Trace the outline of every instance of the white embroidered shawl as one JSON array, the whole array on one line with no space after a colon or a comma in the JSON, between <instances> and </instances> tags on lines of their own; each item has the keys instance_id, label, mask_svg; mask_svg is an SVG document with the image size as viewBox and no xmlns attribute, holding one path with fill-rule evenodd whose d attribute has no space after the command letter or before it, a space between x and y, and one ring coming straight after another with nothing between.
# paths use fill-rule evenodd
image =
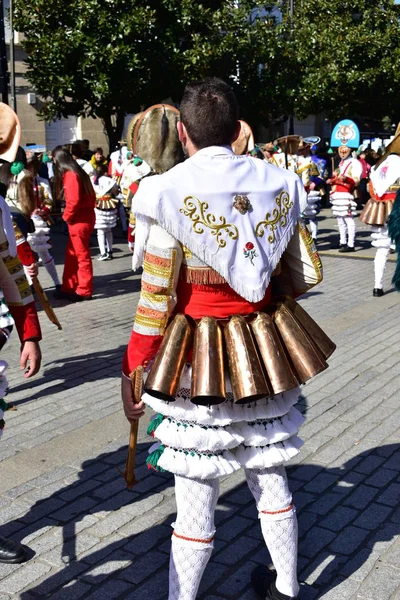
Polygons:
<instances>
[{"instance_id":1,"label":"white embroidered shawl","mask_svg":"<svg viewBox=\"0 0 400 600\"><path fill-rule=\"evenodd\" d=\"M250 302L260 301L264 296L272 274L293 233L307 202L304 188L298 176L253 157L234 155L230 147L207 147L164 174L147 178L142 181L133 200L132 210L136 216L136 234L133 270L142 266L150 225L155 221L190 250L193 254L220 274L236 292Z\"/></svg>"}]
</instances>

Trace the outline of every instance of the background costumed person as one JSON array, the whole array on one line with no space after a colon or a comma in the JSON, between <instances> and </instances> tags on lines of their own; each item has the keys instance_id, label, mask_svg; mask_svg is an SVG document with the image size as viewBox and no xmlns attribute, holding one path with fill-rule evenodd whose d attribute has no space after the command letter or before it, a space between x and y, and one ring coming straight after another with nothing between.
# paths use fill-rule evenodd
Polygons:
<instances>
[{"instance_id":1,"label":"background costumed person","mask_svg":"<svg viewBox=\"0 0 400 600\"><path fill-rule=\"evenodd\" d=\"M90 251L90 239L95 223L95 212L94 212L96 197L90 178L76 162L69 153L59 145L53 152L53 157L55 164L59 188L62 187L66 204L63 216L64 221L68 224L69 238L67 243L61 291L54 294L55 298L65 298L71 301L91 300L93 291L93 269Z\"/></svg>"},{"instance_id":2,"label":"background costumed person","mask_svg":"<svg viewBox=\"0 0 400 600\"><path fill-rule=\"evenodd\" d=\"M215 531L214 514L219 492L219 478L244 467L248 484L257 503L262 532L277 572L258 566L252 577L254 588L264 597L276 600L296 599L299 589L296 572L297 554L297 520L283 464L298 453L301 442L296 434L304 418L294 407L299 395L299 383L328 366L294 314L301 308L292 300L274 303L272 287L297 296L322 280L320 261L308 233L298 221L307 201L303 185L296 175L249 156L235 156L230 145L239 132L237 103L231 87L214 77L187 85L180 107L179 137L188 159L163 174L143 179L132 202L137 221L133 269L143 266L141 293L131 336L123 362L122 395L125 413L130 423L143 414L145 403L158 413L151 423L148 431L158 440L147 460L149 467L174 472L177 516L172 537L169 583L169 600L194 600L205 568L211 556ZM282 347L275 359L267 360L267 346L271 351L277 339L276 326L283 334L288 321L307 346L292 356L302 355L294 373ZM138 405L133 402L130 374L140 365L147 369L155 359L145 384L143 399ZM249 327L264 350L264 367L270 371L266 382ZM315 351L312 368L308 375L297 372ZM230 376L225 378L223 337L226 343ZM276 340L269 346L269 333ZM243 362L251 355L251 366ZM274 210L278 218L269 220ZM275 283L270 285L273 272Z\"/></svg>"},{"instance_id":3,"label":"background costumed person","mask_svg":"<svg viewBox=\"0 0 400 600\"><path fill-rule=\"evenodd\" d=\"M34 231L28 234L27 240L32 249L38 256L51 278L55 286L56 290L60 290L61 286L57 272L54 259L50 254L49 250L51 247L49 219L53 204L52 194L49 181L39 176L40 161L37 155L31 151L27 151L27 168L33 178L33 182L34 208L30 216L34 224Z\"/></svg>"},{"instance_id":4,"label":"background costumed person","mask_svg":"<svg viewBox=\"0 0 400 600\"><path fill-rule=\"evenodd\" d=\"M391 248L395 248L389 233L387 223L388 218L391 213L398 189L400 188L400 155L392 153L395 147L392 143L387 149L385 154L376 166L371 169L369 186L370 198L367 203L360 216L360 220L365 223L372 226L372 245L376 248L376 252L374 262L374 280L373 297L380 297L384 295L383 286L383 278L388 256ZM395 140L397 145L399 140Z\"/></svg>"},{"instance_id":5,"label":"background costumed person","mask_svg":"<svg viewBox=\"0 0 400 600\"><path fill-rule=\"evenodd\" d=\"M15 324L21 344L20 367L25 370L24 377L29 379L39 371L41 362L41 355L39 343L41 339L41 331L35 305L23 267L17 255L17 247L10 210L4 199L6 192L4 182L0 186L0 350L4 346ZM0 102L0 163L2 172L10 169L16 155L20 137L20 127L18 117L10 107ZM23 563L29 558L24 546L7 538L0 536L0 563ZM7 405L4 399L8 386L5 372L8 365L5 361L1 359L0 364L0 436L4 427L4 413L7 409Z\"/></svg>"},{"instance_id":6,"label":"background costumed person","mask_svg":"<svg viewBox=\"0 0 400 600\"><path fill-rule=\"evenodd\" d=\"M355 244L356 226L354 217L357 215L357 203L354 196L355 187L359 184L362 172L362 166L359 161L351 157L351 148L347 146L339 146L338 151L341 161L337 169L331 178L326 182L332 186L330 194L330 201L332 205L332 214L337 220L340 235L339 246L339 253L355 252Z\"/></svg>"},{"instance_id":7,"label":"background costumed person","mask_svg":"<svg viewBox=\"0 0 400 600\"><path fill-rule=\"evenodd\" d=\"M317 142L307 142L306 138L299 142L297 168L296 173L301 178L307 194L307 205L302 215L310 229L311 235L315 243L317 237L318 227L317 216L320 212L321 196L321 191L324 185L324 180L320 175L319 171L316 164L313 160L311 153L311 147L312 143L318 143L321 139L316 137Z\"/></svg>"},{"instance_id":8,"label":"background costumed person","mask_svg":"<svg viewBox=\"0 0 400 600\"><path fill-rule=\"evenodd\" d=\"M98 259L100 261L111 260L113 257L113 236L112 229L117 225L117 208L119 204L119 189L114 179L110 177L106 176L107 170L105 166L101 166L96 168L96 176L94 180L93 185L96 196L96 202L95 211L96 219L95 226L100 252Z\"/></svg>"}]
</instances>

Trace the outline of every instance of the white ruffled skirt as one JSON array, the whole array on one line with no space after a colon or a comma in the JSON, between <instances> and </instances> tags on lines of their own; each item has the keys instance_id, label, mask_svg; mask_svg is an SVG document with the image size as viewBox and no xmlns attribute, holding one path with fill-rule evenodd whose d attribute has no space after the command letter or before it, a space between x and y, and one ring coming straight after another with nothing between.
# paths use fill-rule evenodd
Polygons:
<instances>
[{"instance_id":1,"label":"white ruffled skirt","mask_svg":"<svg viewBox=\"0 0 400 600\"><path fill-rule=\"evenodd\" d=\"M333 192L330 197L330 201L332 205L332 215L335 217L340 217L355 216L357 213L357 204L354 199L353 195L347 192Z\"/></svg>"},{"instance_id":2,"label":"white ruffled skirt","mask_svg":"<svg viewBox=\"0 0 400 600\"><path fill-rule=\"evenodd\" d=\"M41 253L50 249L51 248L50 237L50 229L46 221L41 217L37 215L33 215L32 218L35 227L35 231L27 236L27 240L33 251L40 255Z\"/></svg>"},{"instance_id":3,"label":"white ruffled skirt","mask_svg":"<svg viewBox=\"0 0 400 600\"><path fill-rule=\"evenodd\" d=\"M321 196L319 192L311 189L307 196L307 205L302 214L304 218L312 219L316 217L316 215L320 212Z\"/></svg>"},{"instance_id":4,"label":"white ruffled skirt","mask_svg":"<svg viewBox=\"0 0 400 600\"><path fill-rule=\"evenodd\" d=\"M392 248L395 249L395 245L392 241L389 235L388 228L387 226L380 227L376 226L373 226L371 236L372 240L371 245L377 248L383 248L388 249Z\"/></svg>"},{"instance_id":5,"label":"white ruffled skirt","mask_svg":"<svg viewBox=\"0 0 400 600\"><path fill-rule=\"evenodd\" d=\"M95 207L96 222L95 220L95 229L110 229L114 228L117 224L117 209L102 210Z\"/></svg>"},{"instance_id":6,"label":"white ruffled skirt","mask_svg":"<svg viewBox=\"0 0 400 600\"><path fill-rule=\"evenodd\" d=\"M187 365L184 369L178 394L174 402L165 402L145 392L143 401L157 413L150 424L148 432L159 441L151 447L147 463L150 468L167 471L190 478L205 479L217 478L229 474L243 467L254 469L261 469L282 464L297 455L302 442L297 435L299 428L304 421L303 415L293 406L297 403L300 392L299 388L244 405L234 403L229 381L227 381L227 399L221 404L208 407L194 405L190 399L191 366Z\"/></svg>"}]
</instances>

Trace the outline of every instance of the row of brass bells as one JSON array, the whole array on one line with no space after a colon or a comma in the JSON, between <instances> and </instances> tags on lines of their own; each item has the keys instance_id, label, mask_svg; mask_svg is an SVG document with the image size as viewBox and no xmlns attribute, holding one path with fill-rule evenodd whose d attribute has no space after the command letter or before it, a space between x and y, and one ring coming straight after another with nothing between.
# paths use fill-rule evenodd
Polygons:
<instances>
[{"instance_id":1,"label":"row of brass bells","mask_svg":"<svg viewBox=\"0 0 400 600\"><path fill-rule=\"evenodd\" d=\"M226 398L225 373L228 367L235 403L246 403L293 389L327 368L326 360L333 352L335 345L309 315L293 300L288 299L279 304L273 317L265 313L260 313L248 323L245 317L236 315L223 325L213 318L204 316L194 327L184 315L177 315L168 328L145 386L146 391L164 400L173 401L178 391L181 376L189 351L193 348L191 392L191 402L201 405L211 405L223 402Z\"/></svg>"}]
</instances>

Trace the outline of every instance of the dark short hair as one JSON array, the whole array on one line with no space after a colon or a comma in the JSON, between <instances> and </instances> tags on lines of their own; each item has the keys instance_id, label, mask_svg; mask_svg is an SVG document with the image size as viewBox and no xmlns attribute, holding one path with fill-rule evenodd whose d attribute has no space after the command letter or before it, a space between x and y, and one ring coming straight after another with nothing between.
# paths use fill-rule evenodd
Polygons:
<instances>
[{"instance_id":1,"label":"dark short hair","mask_svg":"<svg viewBox=\"0 0 400 600\"><path fill-rule=\"evenodd\" d=\"M238 119L238 107L235 95L229 85L222 80L215 77L211 77L203 80L189 83L185 88L180 107L180 119L185 126L188 134L197 149L201 149L213 145L230 145L233 139Z\"/></svg>"}]
</instances>

